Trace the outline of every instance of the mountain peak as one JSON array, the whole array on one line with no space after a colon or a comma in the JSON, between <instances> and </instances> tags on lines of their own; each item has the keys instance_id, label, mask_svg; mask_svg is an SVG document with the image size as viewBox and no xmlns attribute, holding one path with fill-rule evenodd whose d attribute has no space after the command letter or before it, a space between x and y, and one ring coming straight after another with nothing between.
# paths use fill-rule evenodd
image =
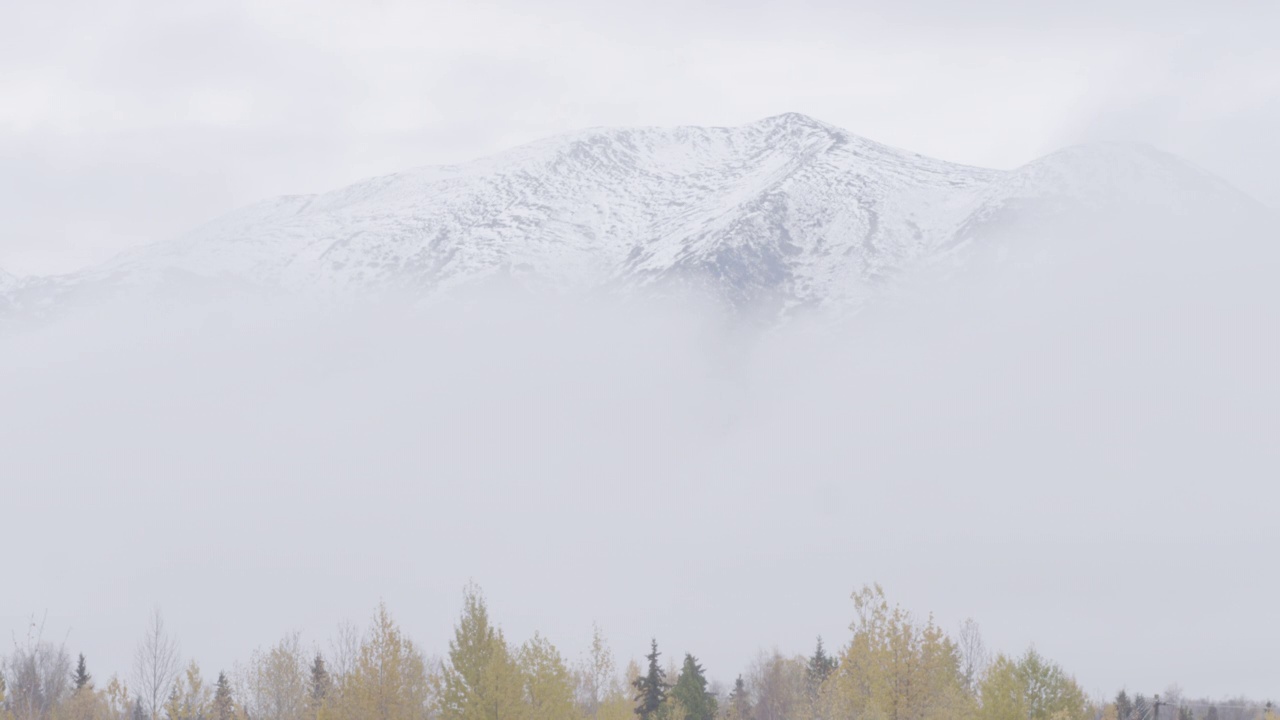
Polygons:
<instances>
[{"instance_id":1,"label":"mountain peak","mask_svg":"<svg viewBox=\"0 0 1280 720\"><path fill-rule=\"evenodd\" d=\"M787 112L780 114L766 117L750 125L765 127L780 127L818 129L828 131L838 131L839 129L834 126L817 119L811 116L796 112Z\"/></svg>"},{"instance_id":2,"label":"mountain peak","mask_svg":"<svg viewBox=\"0 0 1280 720\"><path fill-rule=\"evenodd\" d=\"M559 290L627 290L670 286L703 288L733 307L826 307L855 309L907 274L944 256L950 261L978 246L992 247L1011 214L1062 213L1095 206L1097 196L1148 204L1150 198L1190 204L1225 195L1172 157L1148 148L1073 147L1008 172L957 165L880 145L800 113L788 112L734 128L601 128L539 141L478 161L375 178L317 196L280 198L235 211L175 241L144 247L96 268L41 284L24 280L5 294L39 301L38 292L144 282L161 277L228 279L268 289L402 289L427 297L498 276ZM14 280L0 272L0 289Z\"/></svg>"}]
</instances>

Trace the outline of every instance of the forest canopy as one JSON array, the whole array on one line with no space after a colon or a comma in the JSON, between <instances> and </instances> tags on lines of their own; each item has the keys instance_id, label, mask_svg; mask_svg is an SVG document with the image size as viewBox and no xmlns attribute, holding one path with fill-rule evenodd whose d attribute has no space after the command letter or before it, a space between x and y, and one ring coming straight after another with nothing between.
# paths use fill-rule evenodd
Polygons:
<instances>
[{"instance_id":1,"label":"forest canopy","mask_svg":"<svg viewBox=\"0 0 1280 720\"><path fill-rule=\"evenodd\" d=\"M1017 654L989 653L976 623L969 620L952 636L928 616L922 618L890 601L879 584L863 587L852 595L854 614L845 644L830 650L819 637L810 656L789 656L763 650L740 675L725 684L690 651L672 653L653 639L642 663L632 659L622 668L598 625L584 654L572 661L540 633L519 644L508 639L491 614L480 587L468 585L449 645L442 656L431 656L402 631L385 604L378 605L364 630L344 627L326 649L305 647L296 632L249 654L245 662L207 674L195 659L184 659L159 610L152 613L129 672L98 680L83 653L72 659L67 646L44 639L36 627L0 662L0 720L1129 720L1280 720L1272 705L1241 699L1216 702L1186 698L1175 688L1150 697L1121 690L1112 698L1090 698L1066 670L1031 647Z\"/></svg>"}]
</instances>

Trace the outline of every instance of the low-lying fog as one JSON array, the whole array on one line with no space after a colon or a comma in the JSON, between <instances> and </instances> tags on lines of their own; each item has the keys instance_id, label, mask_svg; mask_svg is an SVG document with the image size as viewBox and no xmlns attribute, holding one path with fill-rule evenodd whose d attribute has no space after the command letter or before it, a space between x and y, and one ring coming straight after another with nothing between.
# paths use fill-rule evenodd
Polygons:
<instances>
[{"instance_id":1,"label":"low-lying fog","mask_svg":"<svg viewBox=\"0 0 1280 720\"><path fill-rule=\"evenodd\" d=\"M539 629L574 658L598 621L621 658L642 656L652 635L672 654L695 652L713 677L729 683L760 647L807 653L819 633L834 647L847 637L852 589L878 580L896 600L953 628L970 615L980 621L990 648L1017 653L1032 642L1096 693L1181 682L1190 694L1273 693L1278 660L1280 399L1274 235L1135 233L1118 230L1033 267L1013 266L910 292L836 325L801 320L763 331L689 300L606 301L485 294L415 312L396 302L232 304L177 308L104 308L0 338L0 523L6 549L0 627L20 634L32 616L45 619L45 633L92 657L98 676L127 672L150 610L161 606L184 651L214 673L292 629L323 646L342 620L362 622L381 598L428 653L443 653L468 579L480 583L508 637L519 641Z\"/></svg>"}]
</instances>

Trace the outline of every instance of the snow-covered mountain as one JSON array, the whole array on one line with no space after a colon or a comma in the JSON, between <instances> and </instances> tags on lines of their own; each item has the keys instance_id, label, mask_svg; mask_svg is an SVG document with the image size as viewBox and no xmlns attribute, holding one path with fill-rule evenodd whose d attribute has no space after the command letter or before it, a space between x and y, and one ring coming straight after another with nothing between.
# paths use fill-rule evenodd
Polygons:
<instances>
[{"instance_id":1,"label":"snow-covered mountain","mask_svg":"<svg viewBox=\"0 0 1280 720\"><path fill-rule=\"evenodd\" d=\"M1008 172L963 166L888 147L802 115L784 114L740 127L597 129L551 138L466 164L418 169L371 179L321 195L279 197L235 211L177 239L142 247L100 266L62 277L0 280L0 292L15 306L41 308L74 298L230 284L264 291L394 289L427 297L495 277L558 290L630 290L676 286L700 288L733 307L783 312L800 307L855 308L916 267L1015 241L1010 232L1122 203L1176 209L1212 196L1225 205L1245 207L1252 202L1219 180L1170 155L1140 146L1099 145L1068 148Z\"/></svg>"}]
</instances>

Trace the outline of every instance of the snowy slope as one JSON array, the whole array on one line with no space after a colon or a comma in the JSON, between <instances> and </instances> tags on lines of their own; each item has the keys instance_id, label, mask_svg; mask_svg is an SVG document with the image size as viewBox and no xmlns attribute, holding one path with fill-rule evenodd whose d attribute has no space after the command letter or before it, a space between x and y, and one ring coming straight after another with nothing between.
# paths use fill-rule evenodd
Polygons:
<instances>
[{"instance_id":1,"label":"snowy slope","mask_svg":"<svg viewBox=\"0 0 1280 720\"><path fill-rule=\"evenodd\" d=\"M1164 215L1170 217L1218 213L1237 215L1261 211L1260 205L1214 176L1170 155L1146 146L1132 144L1100 143L1063 149L1001 175L981 193L981 200L945 247L953 248L976 242L991 245L999 238L1018 241L1030 234L1042 234L1048 230L1073 225L1080 230L1080 217L1091 218L1120 214L1127 217Z\"/></svg>"},{"instance_id":2,"label":"snowy slope","mask_svg":"<svg viewBox=\"0 0 1280 720\"><path fill-rule=\"evenodd\" d=\"M1231 188L1175 158L1146 148L1107 145L1070 148L1011 171L988 170L939 161L879 144L802 115L786 114L736 128L593 129L537 142L464 165L423 168L369 180L322 195L281 197L235 211L178 239L141 248L74 275L29 281L7 294L29 305L54 303L68 295L229 283L275 290L397 289L427 296L497 276L560 290L628 290L672 284L702 288L732 306L784 310L800 306L855 308L913 267L979 244L1012 213L1050 218L1119 201L1175 207L1207 192L1235 197Z\"/></svg>"}]
</instances>

